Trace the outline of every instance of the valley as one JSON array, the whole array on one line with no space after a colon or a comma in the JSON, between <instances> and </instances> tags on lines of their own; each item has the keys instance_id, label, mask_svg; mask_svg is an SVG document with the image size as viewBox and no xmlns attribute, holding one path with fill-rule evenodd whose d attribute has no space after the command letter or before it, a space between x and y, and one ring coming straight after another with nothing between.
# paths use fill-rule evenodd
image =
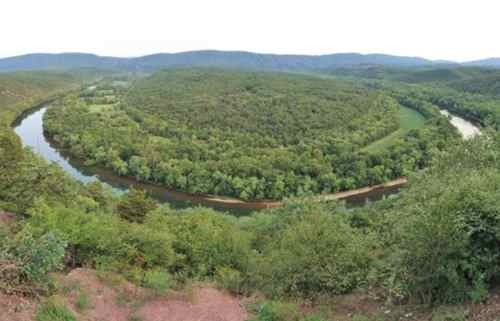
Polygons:
<instances>
[{"instance_id":1,"label":"valley","mask_svg":"<svg viewBox=\"0 0 500 321\"><path fill-rule=\"evenodd\" d=\"M500 178L499 97L496 92L497 71L471 69L423 71L411 69L398 70L378 68L376 80L369 71L355 68L326 76L197 68L166 70L139 76L128 73L37 72L0 74L0 315L0 320L54 320L56 314L62 321L108 319L113 311L115 320L183 320L182 316L222 320L287 321L328 321L445 320L450 317L466 320L487 320L498 312L498 227L500 223ZM247 204L267 204L257 210ZM26 308L9 309L16 302Z\"/></svg>"}]
</instances>

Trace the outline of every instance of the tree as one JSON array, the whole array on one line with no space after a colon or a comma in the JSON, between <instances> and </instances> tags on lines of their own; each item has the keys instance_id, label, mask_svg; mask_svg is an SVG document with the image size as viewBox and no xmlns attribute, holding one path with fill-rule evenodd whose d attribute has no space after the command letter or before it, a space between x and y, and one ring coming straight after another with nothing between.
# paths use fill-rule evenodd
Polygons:
<instances>
[{"instance_id":1,"label":"tree","mask_svg":"<svg viewBox=\"0 0 500 321\"><path fill-rule=\"evenodd\" d=\"M15 166L23 159L22 147L21 143L18 138L11 130L7 128L2 128L0 125L0 180L6 179L4 177L9 171L13 171Z\"/></svg>"},{"instance_id":2,"label":"tree","mask_svg":"<svg viewBox=\"0 0 500 321\"><path fill-rule=\"evenodd\" d=\"M127 195L123 197L121 201L117 204L117 210L119 214L122 218L127 220L131 222L139 223L143 223L145 217L147 213L157 208L158 205L153 199L149 198L144 190L133 188L131 188Z\"/></svg>"}]
</instances>

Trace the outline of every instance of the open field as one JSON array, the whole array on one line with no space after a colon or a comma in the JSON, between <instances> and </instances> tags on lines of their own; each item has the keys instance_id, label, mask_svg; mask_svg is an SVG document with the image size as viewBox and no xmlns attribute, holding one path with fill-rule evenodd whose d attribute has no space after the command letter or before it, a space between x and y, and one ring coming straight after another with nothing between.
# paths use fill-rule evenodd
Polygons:
<instances>
[{"instance_id":1,"label":"open field","mask_svg":"<svg viewBox=\"0 0 500 321\"><path fill-rule=\"evenodd\" d=\"M393 144L396 140L400 138L411 130L419 128L423 126L425 122L425 119L419 112L412 109L404 106L400 106L399 116L400 122L400 128L387 136L372 143L363 148L363 151L370 152L377 152L384 149Z\"/></svg>"}]
</instances>

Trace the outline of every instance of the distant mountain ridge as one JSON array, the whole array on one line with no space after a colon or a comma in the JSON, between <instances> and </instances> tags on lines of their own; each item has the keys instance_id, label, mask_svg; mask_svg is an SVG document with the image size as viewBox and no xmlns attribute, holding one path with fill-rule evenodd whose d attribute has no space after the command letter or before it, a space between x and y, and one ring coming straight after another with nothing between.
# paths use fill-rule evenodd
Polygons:
<instances>
[{"instance_id":1,"label":"distant mountain ridge","mask_svg":"<svg viewBox=\"0 0 500 321\"><path fill-rule=\"evenodd\" d=\"M110 57L84 53L39 54L30 54L0 59L0 72L5 72L29 70L65 70L79 68L95 68L99 69L149 72L164 68L195 67L214 67L255 70L286 71L312 71L329 70L367 65L376 65L398 67L416 67L452 64L456 63L442 60L434 61L423 58L377 54L341 53L315 56L309 55L292 55L264 54L240 51L227 51L205 50L174 53L160 53L140 57L126 58ZM500 66L500 59L489 59L465 63L464 65L477 66Z\"/></svg>"},{"instance_id":2,"label":"distant mountain ridge","mask_svg":"<svg viewBox=\"0 0 500 321\"><path fill-rule=\"evenodd\" d=\"M152 71L164 68L187 67L218 67L257 70L290 71L311 71L363 65L385 65L405 67L430 65L434 63L430 60L416 57L407 57L378 54L363 55L356 53L347 53L324 55L317 56L264 54L238 51L221 51L208 50L204 51L193 51L169 54L165 53L156 54L133 58L123 58L99 56L93 54L75 53L49 54L31 54L0 59L0 72L27 70L62 70L74 68L93 68L134 71Z\"/></svg>"},{"instance_id":3,"label":"distant mountain ridge","mask_svg":"<svg viewBox=\"0 0 500 321\"><path fill-rule=\"evenodd\" d=\"M486 67L493 67L500 68L500 58L489 58L485 59L468 62L463 63L463 65L467 66Z\"/></svg>"}]
</instances>

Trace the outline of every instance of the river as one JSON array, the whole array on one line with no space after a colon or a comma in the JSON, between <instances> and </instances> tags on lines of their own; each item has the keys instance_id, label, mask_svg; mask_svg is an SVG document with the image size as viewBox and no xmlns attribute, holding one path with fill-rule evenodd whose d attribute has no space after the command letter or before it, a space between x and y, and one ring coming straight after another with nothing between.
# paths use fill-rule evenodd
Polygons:
<instances>
[{"instance_id":1,"label":"river","mask_svg":"<svg viewBox=\"0 0 500 321\"><path fill-rule=\"evenodd\" d=\"M139 183L132 178L121 177L105 169L94 167L85 166L82 161L73 158L65 151L56 147L44 134L43 127L43 117L47 109L46 105L24 116L15 126L14 130L21 139L24 146L30 147L34 152L49 161L57 163L72 177L84 183L99 181L113 189L117 193L123 193L133 186L144 189L154 198L162 203L167 203L174 208L185 208L200 205L211 207L218 210L227 211L237 215L245 215L256 209L279 206L279 202L243 202L228 198L222 198L206 196L199 196L170 190L160 186ZM361 193L353 193L345 199L349 205L354 206L381 199L389 195L397 193L402 183L391 186L383 186ZM471 123L459 117L452 116L450 121L462 134L467 139L480 133L479 129ZM449 115L447 111L442 111L443 114Z\"/></svg>"},{"instance_id":2,"label":"river","mask_svg":"<svg viewBox=\"0 0 500 321\"><path fill-rule=\"evenodd\" d=\"M481 134L479 127L478 127L472 123L464 119L457 116L451 114L446 110L440 110L441 114L448 117L449 118L452 125L457 128L457 129L461 134L464 139L469 139Z\"/></svg>"}]
</instances>

